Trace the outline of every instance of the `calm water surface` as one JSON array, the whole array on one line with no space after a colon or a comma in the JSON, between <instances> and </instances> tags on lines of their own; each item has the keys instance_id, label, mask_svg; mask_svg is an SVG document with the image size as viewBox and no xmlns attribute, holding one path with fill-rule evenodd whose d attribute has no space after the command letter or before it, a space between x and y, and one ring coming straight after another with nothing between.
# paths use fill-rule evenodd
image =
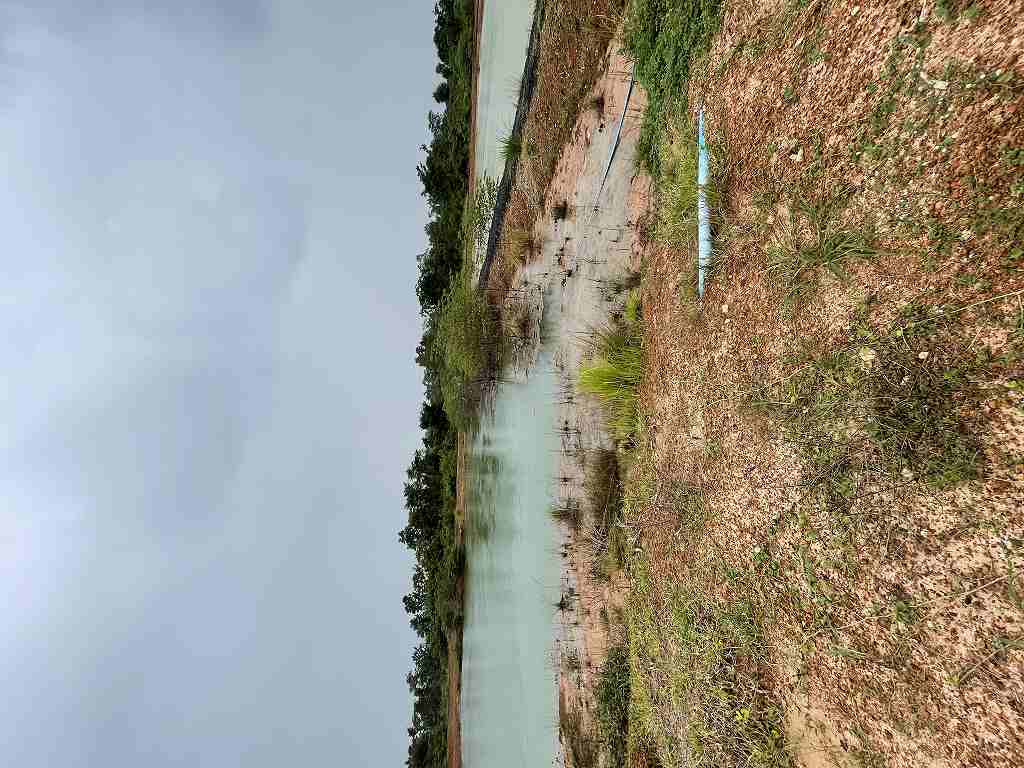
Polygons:
<instances>
[{"instance_id":1,"label":"calm water surface","mask_svg":"<svg viewBox=\"0 0 1024 768\"><path fill-rule=\"evenodd\" d=\"M533 15L534 3L528 0L484 0L484 13L480 46L480 71L478 88L477 131L475 143L476 172L478 177L485 175L495 179L500 179L504 166L499 150L500 137L507 135L514 121L519 85L523 71Z\"/></svg>"},{"instance_id":2,"label":"calm water surface","mask_svg":"<svg viewBox=\"0 0 1024 768\"><path fill-rule=\"evenodd\" d=\"M463 760L466 768L543 768L554 763L557 746L555 669L552 654L560 570L557 555L557 532L550 516L558 440L554 430L556 380L548 350L542 350L528 377L499 386L473 440L466 535L467 561L465 624L463 643L462 710ZM478 175L499 179L503 169L498 142L513 124L518 85L522 75L534 4L520 0L485 0L478 99L476 151Z\"/></svg>"},{"instance_id":3,"label":"calm water surface","mask_svg":"<svg viewBox=\"0 0 1024 768\"><path fill-rule=\"evenodd\" d=\"M467 534L467 585L462 688L463 757L467 768L495 768L551 765L556 753L556 691L552 654L560 570L557 555L557 532L549 514L558 441L555 431L555 375L544 351L526 381L499 385L492 413L485 417L474 440Z\"/></svg>"}]
</instances>

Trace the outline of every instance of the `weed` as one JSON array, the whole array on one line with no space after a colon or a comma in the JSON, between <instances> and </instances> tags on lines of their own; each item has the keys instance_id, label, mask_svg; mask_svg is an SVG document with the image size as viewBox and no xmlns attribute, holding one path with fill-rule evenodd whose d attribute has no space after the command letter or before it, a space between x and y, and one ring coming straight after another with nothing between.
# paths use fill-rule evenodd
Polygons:
<instances>
[{"instance_id":1,"label":"weed","mask_svg":"<svg viewBox=\"0 0 1024 768\"><path fill-rule=\"evenodd\" d=\"M657 181L657 220L656 237L666 244L689 251L695 250L698 222L697 218L698 186L697 182L698 156L696 130L687 122L681 120L676 122L666 136L660 149L661 163L661 175ZM724 153L719 142L710 139L707 144L710 178L703 190L713 231L721 225L721 195L725 174L721 159ZM686 284L696 297L696 273Z\"/></svg>"},{"instance_id":2,"label":"weed","mask_svg":"<svg viewBox=\"0 0 1024 768\"><path fill-rule=\"evenodd\" d=\"M641 557L631 563L633 594L630 625L632 703L629 724L630 749L655 749L667 758L662 762L706 767L755 765L776 768L791 768L793 761L782 724L781 709L759 681L772 662L766 655L761 616L751 600L712 597L702 591L700 585L681 581L669 586L668 615L656 613L651 601L654 588Z\"/></svg>"},{"instance_id":3,"label":"weed","mask_svg":"<svg viewBox=\"0 0 1024 768\"><path fill-rule=\"evenodd\" d=\"M520 265L524 265L540 255L543 247L543 241L530 230L525 228L513 228L506 236L506 241L516 263Z\"/></svg>"},{"instance_id":4,"label":"weed","mask_svg":"<svg viewBox=\"0 0 1024 768\"><path fill-rule=\"evenodd\" d=\"M623 310L623 316L625 321L628 325L636 327L642 322L642 295L639 288L631 288L627 295Z\"/></svg>"},{"instance_id":5,"label":"weed","mask_svg":"<svg viewBox=\"0 0 1024 768\"><path fill-rule=\"evenodd\" d=\"M972 390L968 382L979 366L974 358L959 350L948 340L941 355L931 349L943 349L937 342L898 327L883 335L872 335L837 351L805 359L798 373L760 403L781 419L791 440L800 447L808 467L808 484L822 490L828 503L846 503L854 485L850 477L868 471L883 471L904 481L918 479L938 489L975 477L981 460L980 446L963 409Z\"/></svg>"},{"instance_id":6,"label":"weed","mask_svg":"<svg viewBox=\"0 0 1024 768\"><path fill-rule=\"evenodd\" d=\"M600 533L606 536L620 516L622 503L622 486L619 474L618 457L614 451L602 448L593 450L588 457L586 470L585 485L589 505L594 518L594 524Z\"/></svg>"},{"instance_id":7,"label":"weed","mask_svg":"<svg viewBox=\"0 0 1024 768\"><path fill-rule=\"evenodd\" d=\"M948 23L956 23L961 17L970 22L976 21L982 15L983 10L980 4L976 2L966 2L966 0L938 0L935 7L936 16L941 20Z\"/></svg>"},{"instance_id":8,"label":"weed","mask_svg":"<svg viewBox=\"0 0 1024 768\"><path fill-rule=\"evenodd\" d=\"M787 288L787 299L792 299L801 295L811 287L820 268L824 268L840 279L844 278L846 262L856 259L866 259L876 256L878 252L864 233L851 230L840 230L830 234L820 231L812 241L789 248L776 250L768 271L779 275Z\"/></svg>"},{"instance_id":9,"label":"weed","mask_svg":"<svg viewBox=\"0 0 1024 768\"><path fill-rule=\"evenodd\" d=\"M872 232L850 229L836 228L833 223L845 202L847 193L844 189L821 201L812 200L797 194L791 204L790 231L783 239L768 246L767 251L769 259L768 272L778 277L785 288L787 301L800 298L814 287L821 269L825 269L840 279L844 278L846 265L852 260L873 258L879 254Z\"/></svg>"},{"instance_id":10,"label":"weed","mask_svg":"<svg viewBox=\"0 0 1024 768\"><path fill-rule=\"evenodd\" d=\"M550 514L555 521L566 525L569 529L574 531L578 529L581 521L581 514L579 504L570 500L558 504L551 507Z\"/></svg>"},{"instance_id":11,"label":"weed","mask_svg":"<svg viewBox=\"0 0 1024 768\"><path fill-rule=\"evenodd\" d=\"M626 764L626 752L629 723L629 710L631 698L631 683L629 651L623 643L611 647L601 670L596 692L597 702L597 718L601 735L611 759L611 765L617 768L624 768Z\"/></svg>"},{"instance_id":12,"label":"weed","mask_svg":"<svg viewBox=\"0 0 1024 768\"><path fill-rule=\"evenodd\" d=\"M511 160L519 158L523 150L523 140L521 134L511 131L499 137L499 143L498 147L500 160L506 164Z\"/></svg>"},{"instance_id":13,"label":"weed","mask_svg":"<svg viewBox=\"0 0 1024 768\"><path fill-rule=\"evenodd\" d=\"M564 694L560 692L559 699L559 726L563 740L572 759L572 764L578 768L594 768L598 767L599 753L597 741L587 728L582 713L578 709L570 708Z\"/></svg>"}]
</instances>

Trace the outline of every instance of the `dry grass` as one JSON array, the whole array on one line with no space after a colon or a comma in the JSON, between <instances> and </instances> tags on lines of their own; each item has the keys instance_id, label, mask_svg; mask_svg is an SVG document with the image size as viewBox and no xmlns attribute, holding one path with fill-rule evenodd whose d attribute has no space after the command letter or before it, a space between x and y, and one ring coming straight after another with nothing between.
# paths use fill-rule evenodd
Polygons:
<instances>
[{"instance_id":1,"label":"dry grass","mask_svg":"<svg viewBox=\"0 0 1024 768\"><path fill-rule=\"evenodd\" d=\"M637 765L654 753L660 765L768 765L1015 766L1024 762L1024 603L1018 574L1024 565L1024 278L1021 249L1024 166L1015 152L1024 130L1019 2L996 2L948 21L930 4L923 24L920 4L856 3L760 4L730 3L707 61L697 68L688 101L705 103L711 132L726 146L723 220L717 242L719 268L701 304L683 291L694 251L657 245L648 250L644 289L646 376L642 400L648 426L627 487L625 513L629 534L631 694L630 745Z\"/></svg>"}]
</instances>

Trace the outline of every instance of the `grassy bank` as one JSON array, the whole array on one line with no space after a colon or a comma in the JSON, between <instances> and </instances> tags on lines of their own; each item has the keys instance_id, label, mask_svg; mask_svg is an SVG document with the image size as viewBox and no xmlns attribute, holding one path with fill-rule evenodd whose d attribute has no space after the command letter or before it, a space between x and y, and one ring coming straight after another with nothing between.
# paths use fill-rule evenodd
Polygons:
<instances>
[{"instance_id":1,"label":"grassy bank","mask_svg":"<svg viewBox=\"0 0 1024 768\"><path fill-rule=\"evenodd\" d=\"M1023 723L1010 702L1024 686L1020 673L1024 613L1016 580L1024 553L1012 542L1022 529L1022 377L1021 167L1011 159L1020 134L1013 123L980 123L971 116L981 103L999 112L1021 102L1020 68L992 52L1012 3L973 13L903 17L889 4L808 4L723 6L724 24L689 67L688 109L651 127L657 146L655 234L644 282L646 376L641 423L622 514L635 546L626 549L630 589L626 622L632 671L627 740L633 760L664 765L834 765L1017 764L1024 756L1015 737ZM695 245L674 211L691 209L691 190L671 184L672 166L689 168L677 148L699 100L706 106L711 137L721 146L715 273L702 303L690 291Z\"/></svg>"},{"instance_id":2,"label":"grassy bank","mask_svg":"<svg viewBox=\"0 0 1024 768\"><path fill-rule=\"evenodd\" d=\"M623 611L607 604L611 635L622 640L592 693L601 721L593 738L612 764L636 766L817 766L1018 765L1024 758L1019 694L1024 688L1024 611L1018 574L1024 563L1024 275L1024 165L1018 162L1024 77L1010 29L1021 4L929 4L909 15L889 3L721 3L631 3L625 39L651 95L640 153L655 190L643 280L638 376L632 366L606 366L615 353L603 338L580 374L580 387L605 404L625 487L612 530L623 531L605 572L623 570L629 583ZM715 152L715 270L703 302L694 296L694 117L703 102Z\"/></svg>"}]
</instances>

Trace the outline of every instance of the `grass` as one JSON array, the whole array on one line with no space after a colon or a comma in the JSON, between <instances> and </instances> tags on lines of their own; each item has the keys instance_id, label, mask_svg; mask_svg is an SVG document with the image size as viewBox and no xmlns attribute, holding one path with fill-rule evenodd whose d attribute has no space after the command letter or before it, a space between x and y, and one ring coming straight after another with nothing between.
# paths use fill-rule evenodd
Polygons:
<instances>
[{"instance_id":1,"label":"grass","mask_svg":"<svg viewBox=\"0 0 1024 768\"><path fill-rule=\"evenodd\" d=\"M624 516L627 526L634 526L640 513L648 514L656 496L662 504L677 505L680 520L689 518L677 535L675 546L692 553L686 559L687 565L666 572L654 573L645 547L630 547L626 564L631 584L627 607L629 698L627 735L629 764L661 765L667 768L706 768L758 766L765 768L791 768L794 764L782 723L781 707L766 682L775 666L763 631L770 617L751 596L761 592L745 582L746 575L730 572L707 535L702 506L690 507L680 494L668 493L663 480L657 481L648 451L640 451L625 490Z\"/></svg>"},{"instance_id":2,"label":"grass","mask_svg":"<svg viewBox=\"0 0 1024 768\"><path fill-rule=\"evenodd\" d=\"M503 163L507 163L512 159L520 157L523 150L523 140L522 135L516 132L510 131L499 137L498 150L499 156Z\"/></svg>"},{"instance_id":3,"label":"grass","mask_svg":"<svg viewBox=\"0 0 1024 768\"><path fill-rule=\"evenodd\" d=\"M785 292L785 300L789 302L806 297L815 287L822 272L827 271L839 279L845 279L847 265L856 260L875 259L880 253L871 230L846 227L837 224L847 197L847 190L842 189L823 199L815 200L798 191L790 197L788 230L784 230L766 249L768 256L768 273L779 279Z\"/></svg>"},{"instance_id":4,"label":"grass","mask_svg":"<svg viewBox=\"0 0 1024 768\"><path fill-rule=\"evenodd\" d=\"M560 731L573 765L577 768L597 768L599 761L599 746L597 740L587 727L582 714L578 709L570 708L564 694L560 692L559 699L559 725Z\"/></svg>"},{"instance_id":5,"label":"grass","mask_svg":"<svg viewBox=\"0 0 1024 768\"><path fill-rule=\"evenodd\" d=\"M511 229L506 236L506 242L516 264L521 266L540 256L543 246L543 241L535 235L532 229L517 227Z\"/></svg>"},{"instance_id":6,"label":"grass","mask_svg":"<svg viewBox=\"0 0 1024 768\"><path fill-rule=\"evenodd\" d=\"M657 179L657 216L656 237L663 242L676 248L693 248L696 240L698 187L697 182L698 160L696 127L687 119L678 118L665 135L659 148L660 174ZM713 228L720 222L721 191L724 183L723 146L706 136L710 179L704 190Z\"/></svg>"},{"instance_id":7,"label":"grass","mask_svg":"<svg viewBox=\"0 0 1024 768\"><path fill-rule=\"evenodd\" d=\"M597 335L598 354L580 368L579 383L581 390L596 397L605 408L609 416L609 425L617 440L624 443L630 442L636 432L638 419L637 391L643 375L643 355L637 334L620 325L600 331Z\"/></svg>"},{"instance_id":8,"label":"grass","mask_svg":"<svg viewBox=\"0 0 1024 768\"><path fill-rule=\"evenodd\" d=\"M567 526L570 530L575 531L578 529L581 522L581 516L579 504L571 501L565 501L551 507L550 512L552 519Z\"/></svg>"},{"instance_id":9,"label":"grass","mask_svg":"<svg viewBox=\"0 0 1024 768\"><path fill-rule=\"evenodd\" d=\"M620 515L622 502L622 487L619 471L618 457L615 451L601 448L591 451L587 458L585 486L589 507L594 518L595 527L604 535L608 534Z\"/></svg>"},{"instance_id":10,"label":"grass","mask_svg":"<svg viewBox=\"0 0 1024 768\"><path fill-rule=\"evenodd\" d=\"M944 488L977 477L983 457L967 411L975 391L972 381L985 366L984 355L979 359L948 329L940 334L931 324L913 326L916 322L936 317L933 311L910 305L900 323L878 334L862 321L850 343L836 350L804 357L796 374L769 394L765 392L756 403L780 420L791 441L800 448L807 466L806 484L821 489L831 503L846 503L853 494L860 476L881 472L898 482L918 480L933 488Z\"/></svg>"},{"instance_id":11,"label":"grass","mask_svg":"<svg viewBox=\"0 0 1024 768\"><path fill-rule=\"evenodd\" d=\"M679 586L672 598L672 627L667 631L673 646L679 654L675 663L665 666L670 683L668 696L674 703L669 707L676 712L687 712L685 749L690 755L694 766L734 766L753 765L780 768L794 765L786 742L780 708L765 692L758 679L770 662L765 653L759 618L752 602L743 599L716 601L697 591L689 591ZM683 749L664 742L662 748L671 755ZM656 692L658 699L665 694Z\"/></svg>"},{"instance_id":12,"label":"grass","mask_svg":"<svg viewBox=\"0 0 1024 768\"><path fill-rule=\"evenodd\" d=\"M618 644L610 648L600 674L596 692L597 708L597 719L602 739L610 758L610 764L616 768L625 768L626 764L629 721L629 711L631 696L630 688L631 682L629 652L626 644Z\"/></svg>"},{"instance_id":13,"label":"grass","mask_svg":"<svg viewBox=\"0 0 1024 768\"><path fill-rule=\"evenodd\" d=\"M670 115L685 113L687 88L693 60L705 52L712 36L719 28L721 0L631 0L626 11L623 46L636 63L636 77L649 96L637 146L638 163L656 178L660 175L661 161L659 150Z\"/></svg>"},{"instance_id":14,"label":"grass","mask_svg":"<svg viewBox=\"0 0 1024 768\"><path fill-rule=\"evenodd\" d=\"M581 367L579 375L579 386L580 390L597 398L605 409L610 430L620 443L630 444L638 428L639 419L638 402L638 390L644 374L644 356L642 345L640 324L623 317L621 321L596 332L592 344L592 355Z\"/></svg>"}]
</instances>

